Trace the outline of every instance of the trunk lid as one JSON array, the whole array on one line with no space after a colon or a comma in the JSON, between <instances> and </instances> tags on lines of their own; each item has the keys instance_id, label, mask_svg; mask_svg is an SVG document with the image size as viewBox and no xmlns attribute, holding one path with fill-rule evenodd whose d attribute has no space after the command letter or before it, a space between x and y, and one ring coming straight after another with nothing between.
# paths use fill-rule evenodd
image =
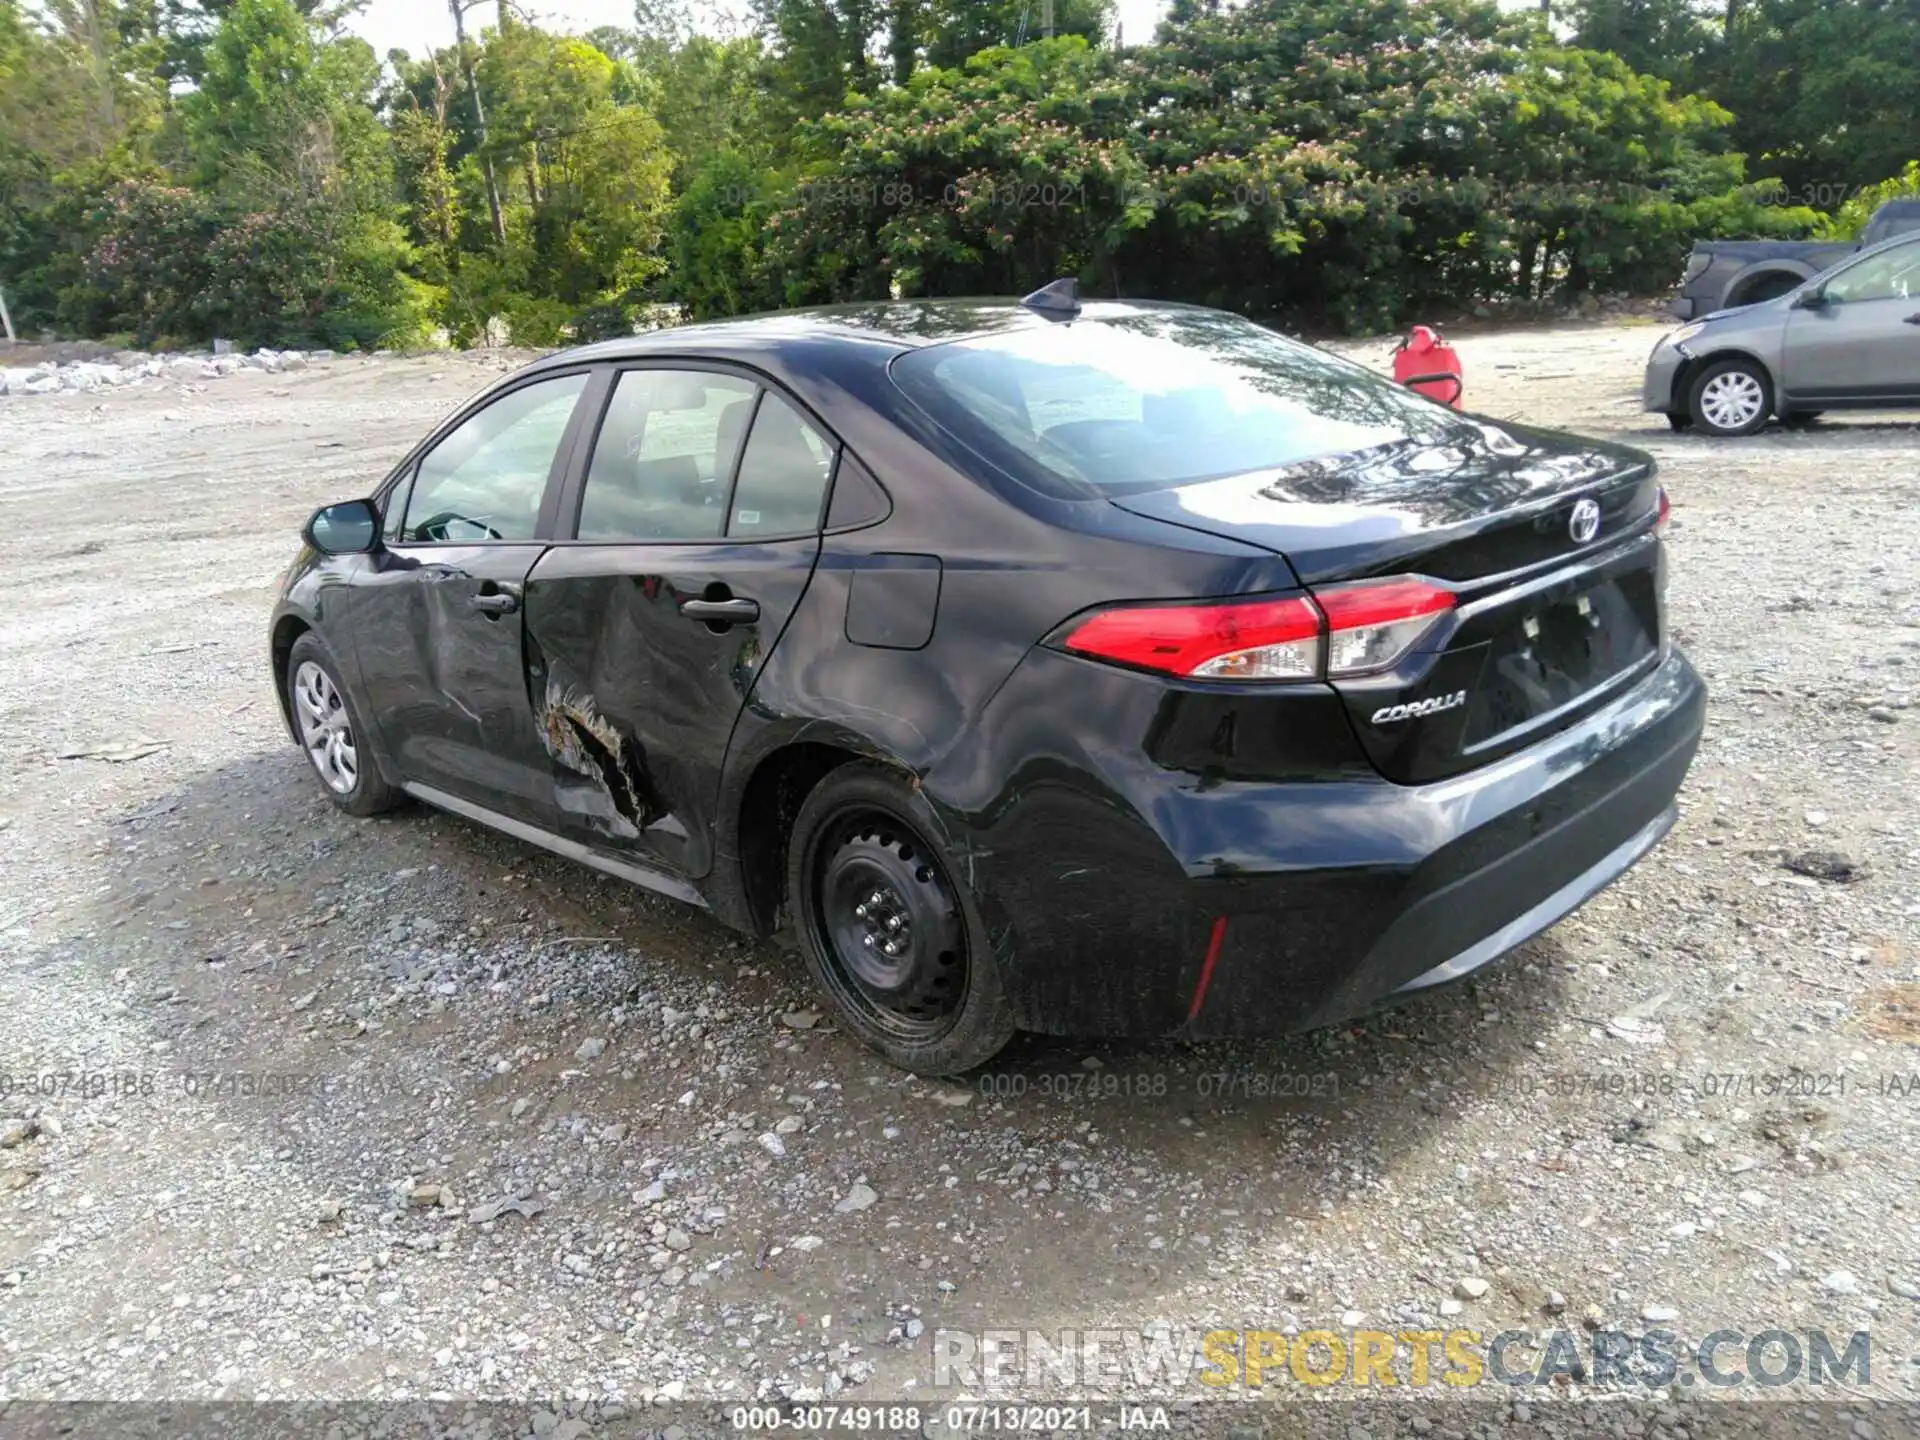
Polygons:
<instances>
[{"instance_id":1,"label":"trunk lid","mask_svg":"<svg viewBox=\"0 0 1920 1440\"><path fill-rule=\"evenodd\" d=\"M1651 458L1633 449L1463 417L1447 443L1408 439L1255 472L1116 497L1111 503L1158 520L1261 545L1285 556L1307 590L1378 577L1416 574L1447 585L1456 606L1392 671L1363 678L1334 680L1362 746L1385 777L1405 783L1425 782L1476 767L1575 722L1651 665L1664 645L1664 565L1654 526L1659 494Z\"/></svg>"}]
</instances>

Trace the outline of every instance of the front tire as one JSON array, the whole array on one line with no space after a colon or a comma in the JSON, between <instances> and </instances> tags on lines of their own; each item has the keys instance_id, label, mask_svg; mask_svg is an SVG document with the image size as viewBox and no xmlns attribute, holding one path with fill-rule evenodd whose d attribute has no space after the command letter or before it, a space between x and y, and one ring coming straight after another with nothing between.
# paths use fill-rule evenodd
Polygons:
<instances>
[{"instance_id":1,"label":"front tire","mask_svg":"<svg viewBox=\"0 0 1920 1440\"><path fill-rule=\"evenodd\" d=\"M1773 410L1773 393L1770 375L1756 362L1742 358L1733 358L1708 364L1695 378L1689 390L1689 410L1699 428L1714 436L1733 437L1754 434L1765 426Z\"/></svg>"},{"instance_id":2,"label":"front tire","mask_svg":"<svg viewBox=\"0 0 1920 1440\"><path fill-rule=\"evenodd\" d=\"M926 799L893 771L863 762L831 772L801 804L788 849L787 887L809 973L847 1030L898 1067L924 1075L952 1075L975 1069L1001 1052L1017 1028L978 908L936 839L939 823Z\"/></svg>"},{"instance_id":3,"label":"front tire","mask_svg":"<svg viewBox=\"0 0 1920 1440\"><path fill-rule=\"evenodd\" d=\"M290 652L286 677L288 703L296 735L329 799L346 814L365 818L392 808L402 797L382 779L367 742L365 727L331 656L316 635L308 631L297 639Z\"/></svg>"}]
</instances>

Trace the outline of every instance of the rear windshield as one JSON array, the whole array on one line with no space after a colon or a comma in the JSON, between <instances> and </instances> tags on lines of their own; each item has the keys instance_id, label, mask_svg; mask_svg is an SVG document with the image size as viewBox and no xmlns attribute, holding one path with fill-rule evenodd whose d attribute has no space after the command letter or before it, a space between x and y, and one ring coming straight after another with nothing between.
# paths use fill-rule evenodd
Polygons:
<instances>
[{"instance_id":1,"label":"rear windshield","mask_svg":"<svg viewBox=\"0 0 1920 1440\"><path fill-rule=\"evenodd\" d=\"M1054 324L927 347L896 359L892 373L903 390L947 430L1003 471L1046 493L1070 499L1136 493L1206 478L1245 473L1417 437L1441 440L1454 430L1451 413L1356 365L1219 311L1163 311Z\"/></svg>"}]
</instances>

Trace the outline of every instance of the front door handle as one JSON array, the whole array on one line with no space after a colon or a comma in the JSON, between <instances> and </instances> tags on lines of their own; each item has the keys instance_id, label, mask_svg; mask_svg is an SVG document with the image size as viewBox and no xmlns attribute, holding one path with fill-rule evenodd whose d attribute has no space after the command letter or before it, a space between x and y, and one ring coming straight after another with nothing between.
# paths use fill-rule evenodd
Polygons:
<instances>
[{"instance_id":1,"label":"front door handle","mask_svg":"<svg viewBox=\"0 0 1920 1440\"><path fill-rule=\"evenodd\" d=\"M472 600L473 607L485 614L496 617L517 611L520 604L520 587L513 585L502 585L492 581L485 581Z\"/></svg>"},{"instance_id":2,"label":"front door handle","mask_svg":"<svg viewBox=\"0 0 1920 1440\"><path fill-rule=\"evenodd\" d=\"M760 618L760 608L756 601L743 598L713 599L694 599L681 600L678 613L687 618L710 623L727 624L753 623Z\"/></svg>"}]
</instances>

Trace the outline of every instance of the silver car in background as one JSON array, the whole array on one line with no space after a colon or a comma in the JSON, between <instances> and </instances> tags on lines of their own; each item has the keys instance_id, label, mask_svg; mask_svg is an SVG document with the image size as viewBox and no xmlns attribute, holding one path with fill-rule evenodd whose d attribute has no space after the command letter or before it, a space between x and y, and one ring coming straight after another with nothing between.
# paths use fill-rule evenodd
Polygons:
<instances>
[{"instance_id":1,"label":"silver car in background","mask_svg":"<svg viewBox=\"0 0 1920 1440\"><path fill-rule=\"evenodd\" d=\"M1752 435L1776 414L1784 425L1805 424L1827 410L1920 407L1920 234L1906 234L1862 252L1775 299L1702 317L1663 337L1647 364L1643 396L1645 410L1665 414L1675 429L1694 427L1717 436Z\"/></svg>"}]
</instances>

